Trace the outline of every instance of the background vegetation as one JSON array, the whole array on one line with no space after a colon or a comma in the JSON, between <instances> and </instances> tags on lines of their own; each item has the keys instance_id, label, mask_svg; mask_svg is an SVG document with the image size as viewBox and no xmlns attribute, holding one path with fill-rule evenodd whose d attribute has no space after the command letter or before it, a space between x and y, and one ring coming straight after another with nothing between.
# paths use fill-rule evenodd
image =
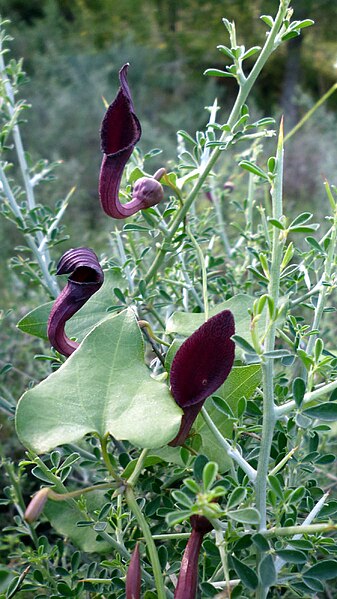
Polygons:
<instances>
[{"instance_id":1,"label":"background vegetation","mask_svg":"<svg viewBox=\"0 0 337 599\"><path fill-rule=\"evenodd\" d=\"M43 201L53 203L76 185L76 190L64 221L73 243L97 241L97 232L102 239L109 226L97 211L97 182L100 159L98 130L104 110L102 96L111 101L118 85L117 72L125 61L131 62L130 77L136 107L143 126L143 135L140 146L144 152L152 148L156 140L163 152L159 165L166 164L175 151L177 130L182 128L192 133L207 123L208 113L199 108L213 103L215 94L224 113L231 106L236 87L234 80L205 78L202 72L211 65L215 67L223 65L223 57L215 48L227 36L221 18L236 19L239 44L244 40L246 46L255 45L263 41L266 27L258 18L261 13L271 14L275 7L275 0L238 0L234 1L172 0L98 0L36 0L28 3L23 0L2 0L2 14L12 20L13 52L16 57L24 56L28 79L24 94L33 107L29 115L29 123L23 130L25 146L34 158L41 157L61 161L57 184L42 186ZM285 131L289 130L318 98L337 80L337 6L333 0L295 0L294 7L298 20L309 14L317 23L305 36L300 36L275 53L262 75L253 93L256 115L261 116L283 112L286 116ZM303 202L311 209L319 209L323 198L322 175L334 181L335 161L332 145L335 137L337 100L336 93L299 134L290 142L287 152L285 191L288 203ZM0 225L3 238L1 284L9 275L8 258L16 241L14 228L2 221ZM5 293L5 305L10 306L11 298ZM239 197L243 188L237 187L236 192Z\"/></svg>"},{"instance_id":2,"label":"background vegetation","mask_svg":"<svg viewBox=\"0 0 337 599\"><path fill-rule=\"evenodd\" d=\"M207 123L209 113L200 107L211 105L216 95L224 115L235 97L235 80L208 78L202 74L207 67L223 65L223 57L215 48L227 35L221 19L225 16L236 21L238 40L248 46L263 42L266 26L258 17L261 13L272 14L276 0L211 0L122 0L31 0L3 0L1 6L2 16L11 20L12 51L17 60L23 55L27 81L22 90L32 109L27 112L27 123L21 126L25 148L30 154L33 162L41 158L59 162L56 181L43 183L37 190L37 197L43 204L53 206L77 186L62 222L71 241L60 246L60 253L71 246L95 244L97 251L105 249L112 226L98 208L98 175L101 156L99 144L99 129L104 110L102 96L111 102L118 86L117 72L124 62L130 62L130 81L138 114L142 123L143 133L139 147L145 153L156 145L164 152L151 160L151 168L168 165L177 147L176 130L183 129L192 134ZM332 0L295 0L294 7L298 20L308 15L315 20L315 26L274 53L254 88L250 101L252 117L286 114L285 131L289 130L337 79L337 4ZM317 219L323 215L321 208L325 201L322 177L336 184L335 134L337 123L337 94L333 94L329 100L289 142L285 159L286 178L284 183L287 211L299 205L314 212ZM31 292L35 306L37 289L23 285L11 267L12 249L22 241L16 227L4 219L0 219L1 250L0 273L1 344L0 366L24 356L24 341L13 325L29 309ZM246 175L231 172L229 165L227 175L236 183L232 201L241 201L246 193ZM7 310L14 310L13 323Z\"/></svg>"},{"instance_id":3,"label":"background vegetation","mask_svg":"<svg viewBox=\"0 0 337 599\"><path fill-rule=\"evenodd\" d=\"M276 0L249 1L155 0L92 1L88 0L61 1L51 0L20 1L3 0L1 7L2 15L11 19L12 50L15 57L25 56L24 64L28 77L22 92L32 106L22 130L25 145L33 162L42 157L59 164L56 170L57 182L43 182L36 195L44 205L53 207L76 186L63 222L69 239L52 251L54 261L69 247L94 244L95 251L110 254L112 224L98 208L97 182L101 155L99 145L99 127L104 111L103 97L110 101L114 96L118 85L117 72L125 61L131 62L130 83L143 131L140 149L144 154L157 145L163 152L152 157L149 163L150 172L163 165L170 167L170 160L176 153L176 130L183 129L193 134L208 122L209 112L201 108L212 105L215 95L224 115L235 99L235 84L226 79L206 79L202 73L207 67L223 67L223 57L215 51L218 43L226 43L227 35L221 20L223 16L236 21L239 41L248 47L263 42L266 28L257 16L276 12ZM284 46L271 59L258 82L249 103L252 119L284 113L286 133L336 81L337 51L337 5L331 0L294 0L293 5L298 19L309 17L315 19L316 26ZM47 300L46 293L32 284L26 285L13 268L13 248L22 242L19 231L8 221L1 219L2 256L0 278L2 316L0 334L0 389L6 401L14 403L30 379L40 380L50 369L46 361L29 359L35 354L45 354L45 343L24 336L14 328L17 320L38 304ZM337 94L335 94L287 144L284 187L287 217L308 208L315 216L315 221L322 221L327 201L322 182L323 176L336 185L336 156ZM232 205L242 205L247 192L247 173L233 166L230 154L237 151L233 148L221 164L221 169L235 185L230 197ZM24 455L6 418L1 432L6 454L18 459ZM275 140L271 140L271 151L266 141L264 156L274 152ZM202 222L201 233L207 233L207 219ZM264 187L259 186L256 198L263 197ZM230 220L233 213L230 203L226 217ZM4 508L2 521L7 523L7 513ZM25 488L27 498L33 489ZM2 547L5 554L9 547Z\"/></svg>"}]
</instances>

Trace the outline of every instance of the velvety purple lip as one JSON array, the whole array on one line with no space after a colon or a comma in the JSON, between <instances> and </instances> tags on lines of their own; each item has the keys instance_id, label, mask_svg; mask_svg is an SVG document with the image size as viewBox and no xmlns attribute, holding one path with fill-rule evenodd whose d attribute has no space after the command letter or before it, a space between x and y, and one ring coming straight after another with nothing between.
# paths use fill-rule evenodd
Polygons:
<instances>
[{"instance_id":1,"label":"velvety purple lip","mask_svg":"<svg viewBox=\"0 0 337 599\"><path fill-rule=\"evenodd\" d=\"M141 182L136 184L132 195L133 199L125 204L121 204L119 197L119 190L123 172L135 146L141 137L141 125L135 113L132 98L127 79L128 64L125 64L119 72L120 86L117 96L108 108L101 125L101 148L104 154L99 177L99 192L101 204L105 213L113 218L122 219L132 215L140 210L159 203L163 197L162 185L154 178L142 178Z\"/></svg>"},{"instance_id":2,"label":"velvety purple lip","mask_svg":"<svg viewBox=\"0 0 337 599\"><path fill-rule=\"evenodd\" d=\"M103 283L104 279L104 275L96 255L90 248L75 248L67 251L61 258L58 264L57 271L57 275L66 274L70 274L67 284L56 300L51 311L48 321L47 329L48 337L52 346L60 353L68 357L76 350L79 344L69 339L65 333L65 324L87 301L93 294L97 292Z\"/></svg>"},{"instance_id":3,"label":"velvety purple lip","mask_svg":"<svg viewBox=\"0 0 337 599\"><path fill-rule=\"evenodd\" d=\"M233 315L228 309L214 316L207 321L192 334L182 345L177 352L172 363L170 377L172 394L176 402L185 411L177 437L169 444L175 446L183 444L192 426L206 399L211 395L223 384L230 372L233 365L235 353L235 345L231 338L235 331L234 319Z\"/></svg>"}]
</instances>

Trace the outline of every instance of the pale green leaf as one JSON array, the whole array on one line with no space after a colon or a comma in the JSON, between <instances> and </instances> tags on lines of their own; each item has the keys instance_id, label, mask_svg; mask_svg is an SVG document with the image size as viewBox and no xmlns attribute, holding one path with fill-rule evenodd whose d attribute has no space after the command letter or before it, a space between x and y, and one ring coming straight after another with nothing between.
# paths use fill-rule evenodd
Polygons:
<instances>
[{"instance_id":1,"label":"pale green leaf","mask_svg":"<svg viewBox=\"0 0 337 599\"><path fill-rule=\"evenodd\" d=\"M229 72L218 69L207 69L206 71L205 69L204 75L220 77L225 77L229 78L230 77L234 77L235 75Z\"/></svg>"},{"instance_id":2,"label":"pale green leaf","mask_svg":"<svg viewBox=\"0 0 337 599\"><path fill-rule=\"evenodd\" d=\"M77 522L88 520L90 522L90 516L94 516L94 511L100 509L106 500L104 497L104 491L96 491L85 495L85 500L86 510L82 511L77 503L74 499L66 501L56 501L48 500L44 509L44 514L50 522L55 530L61 535L70 539L77 547L86 552L106 552L110 550L111 546L105 542L97 541L97 534L91 526L81 527L77 526ZM106 532L112 532L110 525Z\"/></svg>"},{"instance_id":3,"label":"pale green leaf","mask_svg":"<svg viewBox=\"0 0 337 599\"><path fill-rule=\"evenodd\" d=\"M118 315L108 317L96 326L77 349L59 369L35 387L27 391L19 401L16 417L16 424L18 435L23 445L37 453L43 453L59 445L79 441L85 434L94 432L102 437L108 433L121 440L128 440L137 446L151 448L163 446L174 438L179 429L182 412L173 399L166 384L154 380L144 362L142 335L132 310L126 310Z\"/></svg>"},{"instance_id":4,"label":"pale green leaf","mask_svg":"<svg viewBox=\"0 0 337 599\"><path fill-rule=\"evenodd\" d=\"M235 322L235 333L239 335L251 343L250 327L251 321L251 317L248 311L253 309L254 299L248 295L244 294L239 294L225 301L210 309L210 317L226 309L230 310L233 314ZM176 333L182 336L188 337L199 327L204 323L205 318L203 313L174 312L167 322L165 331L169 334Z\"/></svg>"},{"instance_id":5,"label":"pale green leaf","mask_svg":"<svg viewBox=\"0 0 337 599\"><path fill-rule=\"evenodd\" d=\"M227 512L227 516L232 520L243 523L250 524L258 524L260 519L260 515L257 509L253 508L245 508L241 509L238 509L232 512L232 511Z\"/></svg>"}]
</instances>

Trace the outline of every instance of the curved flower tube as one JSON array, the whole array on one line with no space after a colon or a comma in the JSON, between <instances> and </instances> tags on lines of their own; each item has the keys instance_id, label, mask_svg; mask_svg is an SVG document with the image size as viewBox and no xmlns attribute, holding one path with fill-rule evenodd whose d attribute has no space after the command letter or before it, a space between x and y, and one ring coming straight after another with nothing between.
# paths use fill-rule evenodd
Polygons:
<instances>
[{"instance_id":1,"label":"curved flower tube","mask_svg":"<svg viewBox=\"0 0 337 599\"><path fill-rule=\"evenodd\" d=\"M212 524L203 516L194 515L189 519L192 526L192 531L185 549L182 560L178 581L174 595L174 599L195 599L197 591L198 575L198 563L199 555L204 536L213 529Z\"/></svg>"},{"instance_id":2,"label":"curved flower tube","mask_svg":"<svg viewBox=\"0 0 337 599\"><path fill-rule=\"evenodd\" d=\"M141 571L140 562L139 545L137 542L131 557L126 577L126 599L140 599L141 589Z\"/></svg>"},{"instance_id":3,"label":"curved flower tube","mask_svg":"<svg viewBox=\"0 0 337 599\"><path fill-rule=\"evenodd\" d=\"M105 213L113 218L122 219L132 215L138 211L159 203L163 198L163 189L159 181L165 172L162 168L153 177L143 177L136 182L130 203L122 204L119 200L119 190L124 168L141 136L141 125L135 113L131 95L127 80L128 64L124 64L119 73L120 88L115 99L108 108L101 125L101 148L104 154L99 177L99 192L101 204Z\"/></svg>"},{"instance_id":4,"label":"curved flower tube","mask_svg":"<svg viewBox=\"0 0 337 599\"><path fill-rule=\"evenodd\" d=\"M51 311L48 321L47 330L48 337L52 346L60 353L68 357L76 350L79 345L78 343L70 340L65 333L65 324L87 301L91 296L99 290L103 283L104 279L104 275L96 255L91 249L85 248L69 249L61 258L57 267L57 275L66 274L70 274L67 284L56 300Z\"/></svg>"},{"instance_id":5,"label":"curved flower tube","mask_svg":"<svg viewBox=\"0 0 337 599\"><path fill-rule=\"evenodd\" d=\"M170 373L171 391L176 403L184 410L180 430L174 440L170 442L171 446L183 445L194 422L206 399L216 391L224 382L228 376L233 365L235 353L235 345L231 338L235 331L234 319L233 315L229 310L225 310L212 317L196 330L180 347L173 360Z\"/></svg>"}]
</instances>

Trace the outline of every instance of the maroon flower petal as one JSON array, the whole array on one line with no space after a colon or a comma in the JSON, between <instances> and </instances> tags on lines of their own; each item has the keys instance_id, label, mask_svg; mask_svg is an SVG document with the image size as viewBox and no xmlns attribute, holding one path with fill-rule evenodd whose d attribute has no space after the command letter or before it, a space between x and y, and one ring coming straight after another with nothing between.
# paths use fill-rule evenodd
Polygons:
<instances>
[{"instance_id":1,"label":"maroon flower petal","mask_svg":"<svg viewBox=\"0 0 337 599\"><path fill-rule=\"evenodd\" d=\"M121 86L115 99L108 109L103 119L101 127L101 148L104 154L99 179L99 193L102 207L106 214L114 218L122 219L134 214L139 210L147 208L160 202L163 198L163 190L161 184L153 178L143 177L140 183L136 182L133 194L133 200L123 205L119 200L119 190L124 168L130 157L134 148L141 136L141 125L135 113L130 91L127 80L127 70L129 65L125 64L119 72L119 77Z\"/></svg>"},{"instance_id":2,"label":"maroon flower petal","mask_svg":"<svg viewBox=\"0 0 337 599\"><path fill-rule=\"evenodd\" d=\"M235 353L235 345L230 336L235 334L234 317L228 309L214 316L207 321L192 334L182 345L177 352L172 363L170 375L172 395L177 403L184 411L180 429L177 436L169 445L175 446L183 444L193 423L206 399L216 391L225 381L233 365Z\"/></svg>"},{"instance_id":3,"label":"maroon flower petal","mask_svg":"<svg viewBox=\"0 0 337 599\"><path fill-rule=\"evenodd\" d=\"M51 345L60 353L68 357L76 350L79 344L69 339L65 333L65 324L87 301L103 284L104 276L96 255L91 249L85 248L78 248L67 251L60 260L57 269L57 274L70 274L67 285L56 300L51 311L48 321L47 332Z\"/></svg>"},{"instance_id":4,"label":"maroon flower petal","mask_svg":"<svg viewBox=\"0 0 337 599\"><path fill-rule=\"evenodd\" d=\"M130 562L127 573L126 580L126 599L140 599L141 587L141 571L140 564L139 545L137 542L135 548L131 556Z\"/></svg>"},{"instance_id":5,"label":"maroon flower petal","mask_svg":"<svg viewBox=\"0 0 337 599\"><path fill-rule=\"evenodd\" d=\"M184 408L204 400L218 389L226 379L233 365L235 345L231 338L235 331L233 315L229 310L225 310L212 317L200 327L184 342L175 355L172 365L170 374L172 395L179 406Z\"/></svg>"},{"instance_id":6,"label":"maroon flower petal","mask_svg":"<svg viewBox=\"0 0 337 599\"><path fill-rule=\"evenodd\" d=\"M197 593L198 579L198 565L200 549L205 535L213 529L213 525L203 516L191 516L190 521L192 528L191 536L188 540L181 563L178 581L174 595L174 599L195 599Z\"/></svg>"},{"instance_id":7,"label":"maroon flower petal","mask_svg":"<svg viewBox=\"0 0 337 599\"><path fill-rule=\"evenodd\" d=\"M197 591L198 577L198 565L199 555L204 536L213 529L212 524L204 516L194 515L196 516L191 516L190 521L192 527L192 531L185 549L182 561L177 585L175 590L174 599L195 599Z\"/></svg>"},{"instance_id":8,"label":"maroon flower petal","mask_svg":"<svg viewBox=\"0 0 337 599\"><path fill-rule=\"evenodd\" d=\"M190 432L191 428L201 409L203 405L204 401L197 404L184 408L184 412L182 418L180 427L177 436L168 444L173 447L182 446Z\"/></svg>"},{"instance_id":9,"label":"maroon flower petal","mask_svg":"<svg viewBox=\"0 0 337 599\"><path fill-rule=\"evenodd\" d=\"M198 563L200 550L203 539L203 535L193 529L192 532L187 543L183 556L178 581L174 595L174 599L195 599L196 597L198 578Z\"/></svg>"}]
</instances>

